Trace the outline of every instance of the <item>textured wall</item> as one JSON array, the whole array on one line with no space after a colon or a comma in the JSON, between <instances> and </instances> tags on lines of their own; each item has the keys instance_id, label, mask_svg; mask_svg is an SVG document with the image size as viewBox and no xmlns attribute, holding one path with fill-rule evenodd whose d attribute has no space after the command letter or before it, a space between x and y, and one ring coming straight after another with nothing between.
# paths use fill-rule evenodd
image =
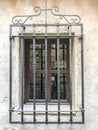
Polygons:
<instances>
[{"instance_id":1,"label":"textured wall","mask_svg":"<svg viewBox=\"0 0 98 130\"><path fill-rule=\"evenodd\" d=\"M84 25L84 62L85 89L85 124L81 125L12 125L8 123L8 112L9 106L8 108L9 102L9 52L9 24L11 24L11 21L12 17L16 15L31 14L33 13L33 6L39 5L38 6L44 7L44 0L4 0L6 1L0 0L0 130L31 130L29 129L38 130L67 130L96 130L98 129L98 104L97 102L98 96L98 48L97 44L98 38L98 15L97 17L98 11L98 1L96 0L48 0L48 6L50 7L56 5L59 7L59 12L66 14L77 14L81 17L83 25ZM41 20L38 21L41 22Z\"/></svg>"}]
</instances>

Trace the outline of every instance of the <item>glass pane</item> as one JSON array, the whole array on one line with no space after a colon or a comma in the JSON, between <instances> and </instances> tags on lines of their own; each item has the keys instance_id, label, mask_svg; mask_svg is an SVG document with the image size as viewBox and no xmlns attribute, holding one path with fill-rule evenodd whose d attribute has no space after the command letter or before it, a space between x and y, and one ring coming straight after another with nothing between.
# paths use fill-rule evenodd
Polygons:
<instances>
[{"instance_id":1,"label":"glass pane","mask_svg":"<svg viewBox=\"0 0 98 130\"><path fill-rule=\"evenodd\" d=\"M51 74L51 99L57 99L58 97L58 95L57 90L58 90L57 87L58 89L57 82L57 74Z\"/></svg>"},{"instance_id":2,"label":"glass pane","mask_svg":"<svg viewBox=\"0 0 98 130\"><path fill-rule=\"evenodd\" d=\"M60 75L60 99L66 99L66 82L65 73L64 73Z\"/></svg>"},{"instance_id":3,"label":"glass pane","mask_svg":"<svg viewBox=\"0 0 98 130\"><path fill-rule=\"evenodd\" d=\"M36 70L43 70L45 66L45 60L44 62L45 56L45 49L44 44L36 44Z\"/></svg>"},{"instance_id":4,"label":"glass pane","mask_svg":"<svg viewBox=\"0 0 98 130\"><path fill-rule=\"evenodd\" d=\"M36 77L36 93L35 91L36 95L36 99L45 99L45 79L44 74L38 74L37 72ZM33 99L33 83L30 82L30 99Z\"/></svg>"},{"instance_id":5,"label":"glass pane","mask_svg":"<svg viewBox=\"0 0 98 130\"><path fill-rule=\"evenodd\" d=\"M60 64L60 99L66 99L66 91L67 87L65 87L69 84L67 84L68 80L67 82L68 73L65 73L69 71L65 71L68 69L68 40L66 39L60 39L60 47L59 49L60 53L59 57L60 61L59 60ZM51 42L51 99L58 99L58 92L57 79L58 81L57 76L57 41L54 41L56 42L52 44Z\"/></svg>"},{"instance_id":6,"label":"glass pane","mask_svg":"<svg viewBox=\"0 0 98 130\"><path fill-rule=\"evenodd\" d=\"M68 41L69 40L61 39L60 42L60 69L62 70L66 70L67 69L68 59L68 43L67 45Z\"/></svg>"},{"instance_id":7,"label":"glass pane","mask_svg":"<svg viewBox=\"0 0 98 130\"><path fill-rule=\"evenodd\" d=\"M36 94L36 99L45 99L45 78L44 74L45 66L45 51L44 40L36 40L35 51L37 52L35 53L36 59L36 90L35 94L36 92L35 96ZM33 44L31 44L30 47L30 99L33 99Z\"/></svg>"},{"instance_id":8,"label":"glass pane","mask_svg":"<svg viewBox=\"0 0 98 130\"><path fill-rule=\"evenodd\" d=\"M57 78L57 74L51 74L51 99L58 99L58 91ZM65 74L61 74L60 77L60 99L66 99L66 79Z\"/></svg>"},{"instance_id":9,"label":"glass pane","mask_svg":"<svg viewBox=\"0 0 98 130\"><path fill-rule=\"evenodd\" d=\"M51 58L49 59L51 59L50 63L51 61L51 70L57 70L57 47L56 40L54 40L54 42L50 44L50 50L51 48L50 52Z\"/></svg>"}]
</instances>

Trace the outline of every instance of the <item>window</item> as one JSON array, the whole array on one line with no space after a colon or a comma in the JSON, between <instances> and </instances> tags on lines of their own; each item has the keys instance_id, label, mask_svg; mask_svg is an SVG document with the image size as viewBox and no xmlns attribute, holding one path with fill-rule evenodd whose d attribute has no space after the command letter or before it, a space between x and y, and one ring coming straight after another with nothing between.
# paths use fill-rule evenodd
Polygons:
<instances>
[{"instance_id":1,"label":"window","mask_svg":"<svg viewBox=\"0 0 98 130\"><path fill-rule=\"evenodd\" d=\"M48 53L47 51L48 57L47 56L48 66L48 74L47 72L48 80L48 102L56 101L58 98L58 94L57 77L57 73L58 75L57 68L57 39L53 38L47 40L48 44L47 49ZM45 39L40 38L35 40L36 41L36 45L35 49L36 53L36 83L35 81L36 87L35 93L36 97L36 101L45 101ZM60 41L60 78L60 99L64 102L69 102L69 51L68 42L69 44L69 39L67 39L61 38ZM33 40L31 39L25 39L24 44L25 42L25 97L25 102L32 101L33 101Z\"/></svg>"},{"instance_id":2,"label":"window","mask_svg":"<svg viewBox=\"0 0 98 130\"><path fill-rule=\"evenodd\" d=\"M80 23L81 19L78 15L70 15L58 14L58 8L55 6L47 10L47 0L45 3L45 9L41 9L40 7L34 7L34 15L15 16L12 19L13 24L10 25L10 64L9 77L10 81L9 94L9 122L12 123L55 123L64 123L62 124L71 123L84 123L84 84L83 49L83 24ZM44 13L45 17L43 18Z\"/></svg>"}]
</instances>

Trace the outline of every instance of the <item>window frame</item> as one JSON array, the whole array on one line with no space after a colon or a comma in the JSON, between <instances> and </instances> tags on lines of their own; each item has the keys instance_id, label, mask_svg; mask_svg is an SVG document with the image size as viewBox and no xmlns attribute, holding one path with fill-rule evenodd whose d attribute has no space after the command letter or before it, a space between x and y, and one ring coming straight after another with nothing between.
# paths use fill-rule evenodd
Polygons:
<instances>
[{"instance_id":1,"label":"window frame","mask_svg":"<svg viewBox=\"0 0 98 130\"><path fill-rule=\"evenodd\" d=\"M69 55L69 34L68 33L64 34L66 33L60 33L59 36L60 34L59 38L62 39L66 40L67 38L68 42L66 43L67 47L67 52L68 50L67 54L68 52L67 56L68 60L67 58L68 65L67 63L67 76L68 74L67 78L68 84L66 90L66 99L60 99L60 103L62 104L63 103L69 104L70 102L70 96L69 98L70 94L69 79L69 57L68 59ZM27 89L26 85L25 88L26 91L24 91L24 103L32 103L33 101L33 99L29 99L29 90L30 88ZM50 33L52 34L49 33L47 37L47 39L52 40L57 40L57 37L55 33ZM41 40L45 40L45 38L44 34L40 33L41 34L36 34L36 40L39 39L37 40L43 39ZM29 37L27 36L30 35L32 36L32 34L27 33L25 34L24 35L24 42L25 44L25 40L32 40L32 37ZM48 101L49 104L53 104L57 103L57 99L52 99L49 97L50 99ZM36 99L36 104L37 102L40 103L42 102L43 104L45 101L45 99ZM26 67L28 64L27 60L28 62L29 58L27 57L25 57L27 61L26 61L25 65L26 63L25 68L26 68L28 68ZM29 52L30 53L28 49L27 51L25 47L24 46L25 53ZM25 72L28 72L30 72L28 70L26 71L27 70L25 69ZM24 78L26 82L27 79L28 78ZM48 52L48 57L49 55L49 50ZM50 95L48 91L48 96ZM74 35L74 33L71 34ZM65 37L66 34L66 39ZM29 48L28 45L27 47ZM26 75L24 76L27 77ZM26 44L28 44L27 42ZM28 54L26 55L28 56ZM41 71L40 69L39 71ZM26 74L28 73L26 73L24 73ZM48 88L49 90L49 87Z\"/></svg>"}]
</instances>

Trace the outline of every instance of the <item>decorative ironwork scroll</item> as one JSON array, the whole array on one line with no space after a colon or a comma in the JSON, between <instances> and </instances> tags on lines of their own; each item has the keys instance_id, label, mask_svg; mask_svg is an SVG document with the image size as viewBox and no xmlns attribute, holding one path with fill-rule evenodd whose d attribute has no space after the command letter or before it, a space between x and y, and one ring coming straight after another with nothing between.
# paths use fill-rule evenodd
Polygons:
<instances>
[{"instance_id":1,"label":"decorative ironwork scroll","mask_svg":"<svg viewBox=\"0 0 98 130\"><path fill-rule=\"evenodd\" d=\"M33 20L33 17L39 16L41 14L42 10L40 7L36 6L34 9L34 12L37 14L33 15L28 15L14 16L12 19L12 23L17 25L18 24L23 25L24 24L29 20Z\"/></svg>"},{"instance_id":2,"label":"decorative ironwork scroll","mask_svg":"<svg viewBox=\"0 0 98 130\"><path fill-rule=\"evenodd\" d=\"M45 12L45 20L47 16L47 12L49 12L50 10L51 15L58 17L61 19L64 19L67 24L79 24L81 20L81 18L77 15L72 15L58 14L59 9L58 8L57 6L53 6L52 8L48 9L46 5L45 9L43 9L38 6L36 6L33 10L35 14L36 15L26 15L14 16L12 19L12 23L16 25L21 25L25 24L28 20L33 20L34 17L40 16L43 11ZM47 22L46 20L45 22Z\"/></svg>"},{"instance_id":3,"label":"decorative ironwork scroll","mask_svg":"<svg viewBox=\"0 0 98 130\"><path fill-rule=\"evenodd\" d=\"M58 7L54 6L53 8L52 6L51 13L52 14L55 16L61 17L60 18L65 20L67 23L68 24L76 24L80 23L81 19L80 16L76 15L69 15L59 14L55 13L58 12L59 8L58 10Z\"/></svg>"}]
</instances>

